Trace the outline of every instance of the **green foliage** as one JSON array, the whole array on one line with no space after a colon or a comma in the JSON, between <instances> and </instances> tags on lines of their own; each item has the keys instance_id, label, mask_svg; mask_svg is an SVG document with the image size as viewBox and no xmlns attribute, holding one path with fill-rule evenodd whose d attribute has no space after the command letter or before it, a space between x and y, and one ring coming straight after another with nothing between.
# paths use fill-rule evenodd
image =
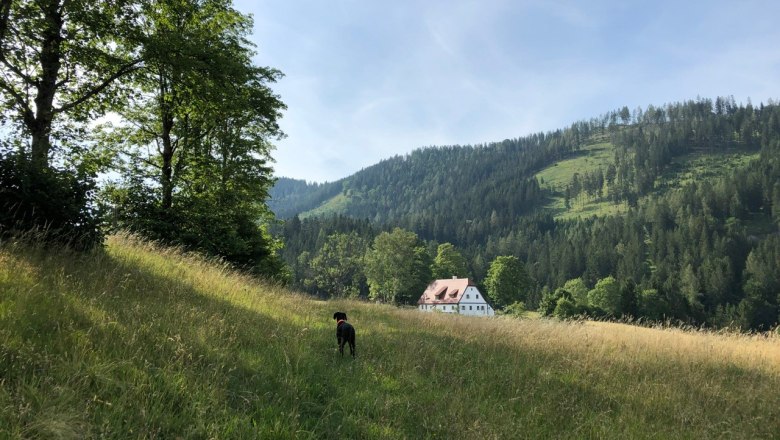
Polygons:
<instances>
[{"instance_id":1,"label":"green foliage","mask_svg":"<svg viewBox=\"0 0 780 440\"><path fill-rule=\"evenodd\" d=\"M661 321L671 317L671 310L668 302L664 296L656 289L646 289L642 291L640 296L641 312L643 316L652 321Z\"/></svg>"},{"instance_id":2,"label":"green foliage","mask_svg":"<svg viewBox=\"0 0 780 440\"><path fill-rule=\"evenodd\" d=\"M777 314L778 310L777 306L763 299L753 296L749 296L741 300L737 308L737 322L743 330L755 330L764 331L768 330L777 323L778 318Z\"/></svg>"},{"instance_id":3,"label":"green foliage","mask_svg":"<svg viewBox=\"0 0 780 440\"><path fill-rule=\"evenodd\" d=\"M583 278L576 278L568 281L564 284L563 289L570 293L575 303L579 307L587 307L588 303L588 292L589 290L582 279Z\"/></svg>"},{"instance_id":4,"label":"green foliage","mask_svg":"<svg viewBox=\"0 0 780 440\"><path fill-rule=\"evenodd\" d=\"M526 315L527 311L525 304L521 300L513 303L506 306L503 311L503 315L511 316L516 318L520 318Z\"/></svg>"},{"instance_id":5,"label":"green foliage","mask_svg":"<svg viewBox=\"0 0 780 440\"><path fill-rule=\"evenodd\" d=\"M348 234L338 233L328 236L322 247L309 263L312 275L310 284L316 291L321 292L327 297L356 297L366 292L366 280L363 271L364 264L363 260L368 246L367 242L354 231Z\"/></svg>"},{"instance_id":6,"label":"green foliage","mask_svg":"<svg viewBox=\"0 0 780 440\"><path fill-rule=\"evenodd\" d=\"M431 270L433 279L446 279L454 276L460 278L467 278L467 272L466 261L456 247L450 243L443 243L438 246L437 250L437 254L434 260Z\"/></svg>"},{"instance_id":7,"label":"green foliage","mask_svg":"<svg viewBox=\"0 0 780 440\"><path fill-rule=\"evenodd\" d=\"M13 162L20 169L4 173L7 199L1 202L16 214L3 219L2 229L48 228L49 232L76 243L99 241L92 199L94 175L112 158L121 180L106 188L102 202L111 210L110 227L130 229L154 239L219 256L239 266L282 280L286 277L283 262L276 256L281 244L268 233L267 223L274 220L264 205L272 180L270 140L282 135L276 122L285 106L267 85L281 76L278 71L252 65L253 50L247 38L252 20L233 9L230 1L212 0L91 2L54 0L46 1L3 1L0 11L0 87L3 122L7 121L19 156L2 158L4 170ZM98 139L88 133L96 119L111 110L121 119L117 125L105 124Z\"/></svg>"},{"instance_id":8,"label":"green foliage","mask_svg":"<svg viewBox=\"0 0 780 440\"><path fill-rule=\"evenodd\" d=\"M245 38L251 27L251 20L233 9L228 1L187 1L149 4L144 10L146 35L140 48L146 63L132 75L128 84L135 92L121 112L126 124L106 127L102 141L117 152L116 169L124 178L106 191L104 201L113 210L112 227L133 231L153 239L218 256L263 275L284 280L287 275L277 253L280 246L268 231L267 224L274 220L265 203L272 180L270 140L281 136L277 122L284 105L267 85L280 77L279 71L251 65L252 49Z\"/></svg>"},{"instance_id":9,"label":"green foliage","mask_svg":"<svg viewBox=\"0 0 780 440\"><path fill-rule=\"evenodd\" d=\"M95 187L94 176L86 175L75 175L70 171L62 171L34 166L24 155L11 153L4 156L0 150L0 238L32 232L38 240L51 243L68 244L78 249L89 248L101 242L102 237L98 229L99 222L97 214L91 207Z\"/></svg>"},{"instance_id":10,"label":"green foliage","mask_svg":"<svg viewBox=\"0 0 780 440\"><path fill-rule=\"evenodd\" d=\"M592 308L601 313L616 317L622 313L621 306L621 293L619 284L614 277L610 276L598 281L593 289L588 292L588 305Z\"/></svg>"},{"instance_id":11,"label":"green foliage","mask_svg":"<svg viewBox=\"0 0 780 440\"><path fill-rule=\"evenodd\" d=\"M78 248L90 247L100 242L101 236L97 228L99 222L93 204L96 170L83 159L87 156L100 156L96 147L88 141L85 128L87 122L105 113L110 104L120 102L126 92L117 82L136 69L140 60L133 56L129 39L138 23L136 2L120 0L111 2L4 0L0 6L0 120L2 124L0 146L0 233L7 233L12 229L23 232L35 231L39 239L70 244ZM6 142L14 147L6 151Z\"/></svg>"},{"instance_id":12,"label":"green foliage","mask_svg":"<svg viewBox=\"0 0 780 440\"><path fill-rule=\"evenodd\" d=\"M270 191L271 197L267 203L278 218L288 219L316 208L324 200L331 201L341 193L342 187L340 182L328 183L311 183L301 180L279 177ZM346 207L339 204L339 209L328 210L328 214L317 212L318 216L326 217L344 211Z\"/></svg>"},{"instance_id":13,"label":"green foliage","mask_svg":"<svg viewBox=\"0 0 780 440\"><path fill-rule=\"evenodd\" d=\"M61 145L52 145L53 140L66 144L79 143L80 139L70 139L75 124L80 125L104 113L110 105L119 103L127 90L118 86L118 81L136 70L141 61L137 56L135 37L139 27L139 2L126 0L103 2L52 0L44 2L29 0L9 0L2 3L0 19L0 93L2 110L14 124L14 129L28 137L28 142L22 143L24 153L38 172L49 167L55 157L68 158L68 147L62 155Z\"/></svg>"},{"instance_id":14,"label":"green foliage","mask_svg":"<svg viewBox=\"0 0 780 440\"><path fill-rule=\"evenodd\" d=\"M335 214L348 215L354 218L368 218L378 224L393 221L393 225L416 231L429 240L434 234L440 243L456 243L461 237L482 235L495 226L507 227L519 215L530 212L535 205L544 200L544 195L536 179L532 175L520 177L542 159L545 152L555 148L572 149L571 141L560 136L540 133L524 138L508 140L485 147L481 146L431 148L415 151L408 157L394 157L339 181L320 185L302 185L284 181L277 194L273 189L271 195L281 197L305 211L292 211L280 203L273 206L279 217L290 217L298 213L303 217L316 213L328 216ZM444 218L443 211L457 214L461 221L454 224L452 216ZM497 180L513 191L495 191Z\"/></svg>"},{"instance_id":15,"label":"green foliage","mask_svg":"<svg viewBox=\"0 0 780 440\"><path fill-rule=\"evenodd\" d=\"M622 282L620 288L620 308L622 316L635 317L640 316L640 300L636 285L631 278Z\"/></svg>"},{"instance_id":16,"label":"green foliage","mask_svg":"<svg viewBox=\"0 0 780 440\"><path fill-rule=\"evenodd\" d=\"M780 253L780 236L772 234L751 251L747 258L744 277L745 281L744 289L746 296L739 304L738 311L740 325L745 329L767 330L777 324L780 299Z\"/></svg>"},{"instance_id":17,"label":"green foliage","mask_svg":"<svg viewBox=\"0 0 780 440\"><path fill-rule=\"evenodd\" d=\"M522 301L526 299L530 283L530 279L523 263L516 256L499 256L491 263L485 283L488 295L497 307L503 307L518 301Z\"/></svg>"},{"instance_id":18,"label":"green foliage","mask_svg":"<svg viewBox=\"0 0 780 440\"><path fill-rule=\"evenodd\" d=\"M431 280L430 257L416 234L396 227L390 232L382 232L375 238L372 246L368 251L365 258L365 272L370 290L369 297L374 300L397 304L407 304L418 298Z\"/></svg>"},{"instance_id":19,"label":"green foliage","mask_svg":"<svg viewBox=\"0 0 780 440\"><path fill-rule=\"evenodd\" d=\"M574 301L570 298L563 296L558 299L558 300L554 309L552 315L553 316L560 319L568 319L573 317L578 314L578 309Z\"/></svg>"},{"instance_id":20,"label":"green foliage","mask_svg":"<svg viewBox=\"0 0 780 440\"><path fill-rule=\"evenodd\" d=\"M549 289L544 290L541 299L539 303L538 312L543 316L547 317L552 316L558 301L562 297L566 296L571 298L571 293L562 288L558 288L554 291L548 290Z\"/></svg>"},{"instance_id":21,"label":"green foliage","mask_svg":"<svg viewBox=\"0 0 780 440\"><path fill-rule=\"evenodd\" d=\"M357 220L342 216L324 218L314 217L301 220L297 216L276 227L275 233L284 237L284 247L280 252L293 274L291 282L292 287L314 294L323 294L317 288L311 268L311 259L318 254L329 236L336 234L356 234L366 243L372 243L377 233L367 220ZM365 279L365 269L361 268L361 273ZM360 294L366 294L362 290ZM358 257L363 258L364 254Z\"/></svg>"},{"instance_id":22,"label":"green foliage","mask_svg":"<svg viewBox=\"0 0 780 440\"><path fill-rule=\"evenodd\" d=\"M282 243L269 233L266 224L260 223L266 215L262 205L241 198L241 192L228 194L221 200L205 197L190 196L183 194L176 198L172 209L163 209L159 202L159 192L141 184L130 184L119 188L108 186L103 193L104 200L109 201L110 223L114 229L125 229L159 242L175 245L221 257L237 266L257 274L283 282L287 282L285 264L278 255ZM266 217L266 223L273 220Z\"/></svg>"}]
</instances>

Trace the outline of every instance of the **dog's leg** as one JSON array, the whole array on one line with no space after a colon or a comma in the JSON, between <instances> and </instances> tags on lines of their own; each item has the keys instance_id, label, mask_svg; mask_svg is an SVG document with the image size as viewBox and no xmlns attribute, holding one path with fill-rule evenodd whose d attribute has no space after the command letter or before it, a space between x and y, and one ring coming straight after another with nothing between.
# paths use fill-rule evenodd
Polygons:
<instances>
[{"instance_id":1,"label":"dog's leg","mask_svg":"<svg viewBox=\"0 0 780 440\"><path fill-rule=\"evenodd\" d=\"M354 341L350 341L350 352L353 358L357 357L356 356L356 352L355 345Z\"/></svg>"}]
</instances>

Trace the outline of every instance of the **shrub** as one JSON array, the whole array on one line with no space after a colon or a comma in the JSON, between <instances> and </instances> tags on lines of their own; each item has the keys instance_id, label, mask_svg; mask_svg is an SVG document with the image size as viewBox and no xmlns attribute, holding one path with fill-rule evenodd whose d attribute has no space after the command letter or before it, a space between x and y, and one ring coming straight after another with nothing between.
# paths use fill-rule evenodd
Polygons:
<instances>
[{"instance_id":1,"label":"shrub","mask_svg":"<svg viewBox=\"0 0 780 440\"><path fill-rule=\"evenodd\" d=\"M565 297L561 297L557 302L556 306L553 312L553 316L560 319L567 319L578 315L578 310L576 305L574 301L570 298Z\"/></svg>"},{"instance_id":2,"label":"shrub","mask_svg":"<svg viewBox=\"0 0 780 440\"><path fill-rule=\"evenodd\" d=\"M506 315L518 318L522 317L527 311L524 302L518 301L505 307L503 313Z\"/></svg>"},{"instance_id":3,"label":"shrub","mask_svg":"<svg viewBox=\"0 0 780 440\"><path fill-rule=\"evenodd\" d=\"M49 168L40 168L35 166L25 157L18 153L0 154L0 238L33 232L37 238L45 243L65 244L77 249L86 249L102 242L102 236L99 231L99 218L92 204L95 188L94 176Z\"/></svg>"}]
</instances>

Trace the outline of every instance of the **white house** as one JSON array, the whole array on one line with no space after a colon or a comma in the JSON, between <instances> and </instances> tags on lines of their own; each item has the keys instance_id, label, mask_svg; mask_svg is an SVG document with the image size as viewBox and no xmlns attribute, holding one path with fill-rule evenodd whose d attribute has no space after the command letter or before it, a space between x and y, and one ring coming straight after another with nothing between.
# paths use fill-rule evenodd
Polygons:
<instances>
[{"instance_id":1,"label":"white house","mask_svg":"<svg viewBox=\"0 0 780 440\"><path fill-rule=\"evenodd\" d=\"M459 278L453 277L453 279L442 279L431 282L418 301L418 310L429 312L437 310L446 313L455 313L472 316L495 316L495 311L487 302L484 296L468 278Z\"/></svg>"}]
</instances>

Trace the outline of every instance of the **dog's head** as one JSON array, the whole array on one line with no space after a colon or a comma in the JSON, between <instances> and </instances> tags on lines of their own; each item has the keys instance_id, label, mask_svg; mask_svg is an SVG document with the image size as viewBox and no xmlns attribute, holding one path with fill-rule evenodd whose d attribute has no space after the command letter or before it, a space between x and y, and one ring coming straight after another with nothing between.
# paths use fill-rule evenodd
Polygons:
<instances>
[{"instance_id":1,"label":"dog's head","mask_svg":"<svg viewBox=\"0 0 780 440\"><path fill-rule=\"evenodd\" d=\"M346 313L342 312L335 312L333 316L333 319L336 320L347 320L347 316Z\"/></svg>"}]
</instances>

